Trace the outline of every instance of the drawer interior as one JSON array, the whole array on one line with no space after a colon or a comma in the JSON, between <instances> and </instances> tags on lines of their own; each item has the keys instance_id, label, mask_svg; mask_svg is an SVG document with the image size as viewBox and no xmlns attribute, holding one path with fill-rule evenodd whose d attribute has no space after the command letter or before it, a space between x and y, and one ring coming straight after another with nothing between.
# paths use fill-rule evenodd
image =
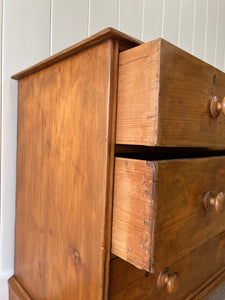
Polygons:
<instances>
[{"instance_id":1,"label":"drawer interior","mask_svg":"<svg viewBox=\"0 0 225 300\"><path fill-rule=\"evenodd\" d=\"M172 159L191 158L211 157L214 156L221 156L225 155L225 151L221 150L205 148L183 147L152 147L133 145L124 145L116 144L115 149L115 156L118 157L131 158L135 159L155 161L156 160L168 160Z\"/></svg>"}]
</instances>

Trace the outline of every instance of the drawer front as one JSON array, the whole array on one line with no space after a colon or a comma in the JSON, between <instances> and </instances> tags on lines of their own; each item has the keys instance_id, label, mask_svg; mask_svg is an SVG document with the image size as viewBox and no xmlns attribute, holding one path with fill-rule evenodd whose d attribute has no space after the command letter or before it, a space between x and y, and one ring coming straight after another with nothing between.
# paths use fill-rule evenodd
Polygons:
<instances>
[{"instance_id":1,"label":"drawer front","mask_svg":"<svg viewBox=\"0 0 225 300\"><path fill-rule=\"evenodd\" d=\"M112 253L124 259L139 268L152 272L157 272L169 264L192 251L225 229L225 215L220 209L224 207L224 195L219 193L225 192L225 157L212 157L208 158L171 160L165 161L150 161L121 158L116 158L115 165L114 197L113 204ZM204 209L204 198L207 203ZM204 195L210 195L209 200Z\"/></svg>"},{"instance_id":2,"label":"drawer front","mask_svg":"<svg viewBox=\"0 0 225 300\"><path fill-rule=\"evenodd\" d=\"M179 274L181 281L176 292L170 294L166 285L158 289L157 284L159 273L153 274L147 273L118 258L111 261L110 292L110 300L164 300L199 299L207 299L210 293L212 293L225 279L225 232L222 232L197 249L173 263L169 267L172 277L174 273Z\"/></svg>"},{"instance_id":3,"label":"drawer front","mask_svg":"<svg viewBox=\"0 0 225 300\"><path fill-rule=\"evenodd\" d=\"M216 117L212 118L210 112L210 102L215 95L220 103L225 96L225 74L204 62L173 45L163 40L159 39L120 53L119 64L118 100L117 113L117 123L116 144L127 144L153 146L196 147L207 147L212 148L225 149L225 117L222 112ZM218 105L214 104L213 108L213 112Z\"/></svg>"}]
</instances>

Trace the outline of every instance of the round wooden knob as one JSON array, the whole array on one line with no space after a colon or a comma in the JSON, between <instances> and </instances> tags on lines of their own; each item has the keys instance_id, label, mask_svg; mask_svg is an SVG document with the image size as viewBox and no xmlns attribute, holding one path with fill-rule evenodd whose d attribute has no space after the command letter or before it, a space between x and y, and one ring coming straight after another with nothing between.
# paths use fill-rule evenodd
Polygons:
<instances>
[{"instance_id":1,"label":"round wooden knob","mask_svg":"<svg viewBox=\"0 0 225 300\"><path fill-rule=\"evenodd\" d=\"M179 287L180 287L181 283L181 279L179 274L177 273L175 273L171 274L169 268L166 268L166 269L161 272L160 273L157 282L157 287L162 287L166 286L167 288L168 293L171 293L169 294L176 292Z\"/></svg>"},{"instance_id":2,"label":"round wooden knob","mask_svg":"<svg viewBox=\"0 0 225 300\"><path fill-rule=\"evenodd\" d=\"M210 106L210 113L212 118L217 118L219 115L221 111L225 116L225 97L223 98L222 103L219 102L217 97L215 96L214 96L211 101Z\"/></svg>"},{"instance_id":3,"label":"round wooden knob","mask_svg":"<svg viewBox=\"0 0 225 300\"><path fill-rule=\"evenodd\" d=\"M212 209L214 206L216 213L220 214L224 213L225 209L225 194L222 192L218 193L216 197L214 197L212 192L210 191L209 191L205 194L204 199L204 208L208 211Z\"/></svg>"}]
</instances>

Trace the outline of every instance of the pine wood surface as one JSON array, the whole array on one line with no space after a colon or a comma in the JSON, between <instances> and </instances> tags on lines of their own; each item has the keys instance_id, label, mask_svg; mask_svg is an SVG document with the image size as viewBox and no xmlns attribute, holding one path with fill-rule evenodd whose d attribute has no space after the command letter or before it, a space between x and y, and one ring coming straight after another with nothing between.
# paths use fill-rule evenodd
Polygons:
<instances>
[{"instance_id":1,"label":"pine wood surface","mask_svg":"<svg viewBox=\"0 0 225 300\"><path fill-rule=\"evenodd\" d=\"M23 288L16 279L14 275L13 277L10 278L8 282L9 286L9 299L12 300L32 300L25 290Z\"/></svg>"},{"instance_id":2,"label":"pine wood surface","mask_svg":"<svg viewBox=\"0 0 225 300\"><path fill-rule=\"evenodd\" d=\"M181 285L175 294L168 294L166 287L158 289L156 283L157 283L158 273L153 274L140 270L123 260L118 258L111 261L110 295L110 300L158 300L165 299L169 300L194 299L198 300L207 299L207 298L217 286L223 282L225 277L225 258L224 254L225 240L225 232L222 232L185 256L177 260L169 266L172 272L178 272L181 278Z\"/></svg>"},{"instance_id":3,"label":"pine wood surface","mask_svg":"<svg viewBox=\"0 0 225 300\"><path fill-rule=\"evenodd\" d=\"M115 175L113 209L112 252L116 255L142 269L153 272L158 272L169 264L199 247L208 240L225 229L224 219L225 215L216 213L214 209L209 212L205 211L203 207L203 196L208 191L212 191L215 196L220 192L225 192L224 182L225 178L225 157L221 157L216 157L192 159L185 159L161 161L150 161L120 158L116 158L115 167Z\"/></svg>"},{"instance_id":4,"label":"pine wood surface","mask_svg":"<svg viewBox=\"0 0 225 300\"><path fill-rule=\"evenodd\" d=\"M212 296L216 295L215 290L217 290L225 281L225 267L223 266L218 272L212 275L209 279L205 281L200 285L191 293L187 296L185 300L197 300L199 299L204 300L202 299L209 300L214 300L208 297L210 296L214 297ZM220 300L220 299L215 298L215 299Z\"/></svg>"},{"instance_id":5,"label":"pine wood surface","mask_svg":"<svg viewBox=\"0 0 225 300\"><path fill-rule=\"evenodd\" d=\"M152 240L152 235L154 215L152 196L154 192L154 163L146 167L146 161L135 160L131 160L120 158L116 158L115 167L114 197L113 204L112 251L113 253L142 269L148 270L151 266L152 251L153 247Z\"/></svg>"},{"instance_id":6,"label":"pine wood surface","mask_svg":"<svg viewBox=\"0 0 225 300\"><path fill-rule=\"evenodd\" d=\"M55 64L37 73L29 75L19 81L18 126L17 177L16 225L15 260L15 274L18 281L33 299L74 299L78 300L91 299L107 299L108 278L110 254L111 206L113 175L115 123L115 107L118 49L118 43L110 40L96 46Z\"/></svg>"},{"instance_id":7,"label":"pine wood surface","mask_svg":"<svg viewBox=\"0 0 225 300\"><path fill-rule=\"evenodd\" d=\"M158 98L159 88L159 57L160 45L159 40L148 43L148 47L144 44L129 51L125 51L125 56L120 52L119 61L118 94L117 105L117 120L116 143L119 144L146 145L157 145L158 117L158 104L156 100Z\"/></svg>"},{"instance_id":8,"label":"pine wood surface","mask_svg":"<svg viewBox=\"0 0 225 300\"><path fill-rule=\"evenodd\" d=\"M219 117L214 119L210 116L209 109L211 98L216 95L221 102L225 95L225 74L204 62L162 39L158 39L120 53L119 65L118 104L116 144L123 144L174 147L203 147L225 149L225 116L221 113Z\"/></svg>"}]
</instances>

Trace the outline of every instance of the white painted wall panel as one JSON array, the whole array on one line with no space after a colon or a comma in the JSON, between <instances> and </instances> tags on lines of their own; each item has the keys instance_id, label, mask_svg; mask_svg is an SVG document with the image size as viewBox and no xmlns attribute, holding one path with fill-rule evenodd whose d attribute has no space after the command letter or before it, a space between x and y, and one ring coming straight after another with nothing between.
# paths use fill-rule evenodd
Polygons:
<instances>
[{"instance_id":1,"label":"white painted wall panel","mask_svg":"<svg viewBox=\"0 0 225 300\"><path fill-rule=\"evenodd\" d=\"M164 0L163 19L163 23L162 34L163 38L174 44L178 44L179 29L180 17L180 0Z\"/></svg>"},{"instance_id":2,"label":"white painted wall panel","mask_svg":"<svg viewBox=\"0 0 225 300\"><path fill-rule=\"evenodd\" d=\"M0 286L0 300L7 300L9 296L8 291L8 285L6 281L5 284Z\"/></svg>"},{"instance_id":3,"label":"white painted wall panel","mask_svg":"<svg viewBox=\"0 0 225 300\"><path fill-rule=\"evenodd\" d=\"M163 7L163 0L157 0L159 1L151 0L145 0L144 3L143 27L143 31L142 40L147 42L160 37L162 36L162 27Z\"/></svg>"},{"instance_id":4,"label":"white painted wall panel","mask_svg":"<svg viewBox=\"0 0 225 300\"><path fill-rule=\"evenodd\" d=\"M191 53L192 51L193 37L194 17L194 9L195 5L194 0L181 0L180 5L181 5L180 10L180 28L179 33L178 46L187 51Z\"/></svg>"},{"instance_id":5,"label":"white painted wall panel","mask_svg":"<svg viewBox=\"0 0 225 300\"><path fill-rule=\"evenodd\" d=\"M88 33L88 22L89 4L89 0L76 1L72 0L52 0L52 35L51 46L52 50L52 54L56 53L63 49L72 45L87 37Z\"/></svg>"},{"instance_id":6,"label":"white painted wall panel","mask_svg":"<svg viewBox=\"0 0 225 300\"><path fill-rule=\"evenodd\" d=\"M10 272L13 268L14 254L14 217L15 197L16 175L16 140L17 118L17 82L9 78L12 74L31 65L48 56L49 56L50 34L50 0L23 0L19 1L7 0L3 2L3 50L2 54L3 58L2 71L2 125L1 174L1 216L0 273Z\"/></svg>"},{"instance_id":7,"label":"white painted wall panel","mask_svg":"<svg viewBox=\"0 0 225 300\"><path fill-rule=\"evenodd\" d=\"M225 68L224 62L225 58L225 0L219 0L218 7L218 21L217 19L218 25L217 33L216 52L216 60L215 64L217 68L221 69Z\"/></svg>"},{"instance_id":8,"label":"white painted wall panel","mask_svg":"<svg viewBox=\"0 0 225 300\"><path fill-rule=\"evenodd\" d=\"M119 30L120 30L135 37L139 39L141 39L142 35L142 29L143 9L143 0L120 0L119 3L119 13L118 26Z\"/></svg>"},{"instance_id":9,"label":"white painted wall panel","mask_svg":"<svg viewBox=\"0 0 225 300\"><path fill-rule=\"evenodd\" d=\"M206 35L206 14L207 0L195 0L195 16L194 33L193 50L193 54L198 57L202 59L204 58L205 41Z\"/></svg>"},{"instance_id":10,"label":"white painted wall panel","mask_svg":"<svg viewBox=\"0 0 225 300\"><path fill-rule=\"evenodd\" d=\"M209 64L214 65L215 63L216 40L217 28L217 15L218 11L217 8L218 0L207 0L207 12L206 19L207 17L206 28L206 36L205 47L204 58Z\"/></svg>"},{"instance_id":11,"label":"white painted wall panel","mask_svg":"<svg viewBox=\"0 0 225 300\"><path fill-rule=\"evenodd\" d=\"M89 19L90 17L89 24L89 35L93 34L107 27L112 27L117 28L118 20L118 10L119 0L89 0L90 2L90 13Z\"/></svg>"},{"instance_id":12,"label":"white painted wall panel","mask_svg":"<svg viewBox=\"0 0 225 300\"><path fill-rule=\"evenodd\" d=\"M2 89L2 38L3 22L3 0L0 0L0 117L2 114L2 97L1 93ZM1 178L0 180L0 190L1 188ZM1 165L1 157L0 159L0 167ZM0 131L1 129L1 124L0 126ZM0 215L1 213L1 209L0 210ZM0 144L1 146L1 142L0 140ZM1 200L0 201L1 204ZM1 196L0 198L1 199ZM1 208L1 205L0 206Z\"/></svg>"},{"instance_id":13,"label":"white painted wall panel","mask_svg":"<svg viewBox=\"0 0 225 300\"><path fill-rule=\"evenodd\" d=\"M8 280L13 274L13 272L6 274L1 274L0 277L0 300L7 300L9 296L8 289Z\"/></svg>"}]
</instances>

